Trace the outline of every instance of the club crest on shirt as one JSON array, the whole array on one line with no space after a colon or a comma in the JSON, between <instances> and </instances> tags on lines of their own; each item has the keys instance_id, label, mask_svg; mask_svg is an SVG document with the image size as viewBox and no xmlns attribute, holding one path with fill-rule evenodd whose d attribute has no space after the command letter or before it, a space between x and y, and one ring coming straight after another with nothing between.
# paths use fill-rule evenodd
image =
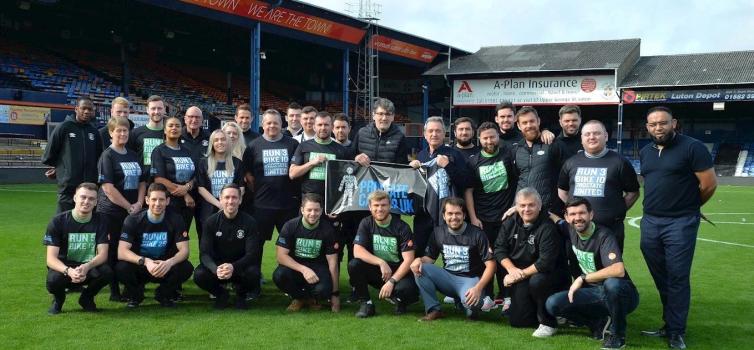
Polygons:
<instances>
[{"instance_id":1,"label":"club crest on shirt","mask_svg":"<svg viewBox=\"0 0 754 350\"><path fill-rule=\"evenodd\" d=\"M76 136L76 134L74 133L69 133L69 138L75 138Z\"/></svg>"},{"instance_id":2,"label":"club crest on shirt","mask_svg":"<svg viewBox=\"0 0 754 350\"><path fill-rule=\"evenodd\" d=\"M528 244L530 245L534 245L535 237L534 235L529 235L527 241Z\"/></svg>"},{"instance_id":3,"label":"club crest on shirt","mask_svg":"<svg viewBox=\"0 0 754 350\"><path fill-rule=\"evenodd\" d=\"M205 147L207 147L209 144L208 140L203 140L202 142L202 146Z\"/></svg>"},{"instance_id":4,"label":"club crest on shirt","mask_svg":"<svg viewBox=\"0 0 754 350\"><path fill-rule=\"evenodd\" d=\"M221 231L217 231L215 235L217 236L215 237L220 237L222 236L222 232Z\"/></svg>"},{"instance_id":5,"label":"club crest on shirt","mask_svg":"<svg viewBox=\"0 0 754 350\"><path fill-rule=\"evenodd\" d=\"M245 233L244 230L241 229L237 230L236 238L237 237L239 239L243 239L245 237Z\"/></svg>"},{"instance_id":6,"label":"club crest on shirt","mask_svg":"<svg viewBox=\"0 0 754 350\"><path fill-rule=\"evenodd\" d=\"M614 252L610 252L608 255L608 258L611 260L615 260L617 256Z\"/></svg>"},{"instance_id":7,"label":"club crest on shirt","mask_svg":"<svg viewBox=\"0 0 754 350\"><path fill-rule=\"evenodd\" d=\"M92 133L88 133L88 136L91 141L94 141L94 134Z\"/></svg>"},{"instance_id":8,"label":"club crest on shirt","mask_svg":"<svg viewBox=\"0 0 754 350\"><path fill-rule=\"evenodd\" d=\"M541 155L540 156L545 154L545 151L543 150L539 150L537 153L537 155Z\"/></svg>"},{"instance_id":9,"label":"club crest on shirt","mask_svg":"<svg viewBox=\"0 0 754 350\"><path fill-rule=\"evenodd\" d=\"M188 235L187 231L184 231L182 234L182 236L185 237L183 238L188 237Z\"/></svg>"}]
</instances>

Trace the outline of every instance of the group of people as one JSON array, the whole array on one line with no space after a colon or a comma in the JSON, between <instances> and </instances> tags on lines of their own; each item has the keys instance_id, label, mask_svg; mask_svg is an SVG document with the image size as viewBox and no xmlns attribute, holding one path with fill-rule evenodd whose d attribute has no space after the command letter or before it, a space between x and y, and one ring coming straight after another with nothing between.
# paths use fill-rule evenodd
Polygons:
<instances>
[{"instance_id":1,"label":"group of people","mask_svg":"<svg viewBox=\"0 0 754 350\"><path fill-rule=\"evenodd\" d=\"M238 105L234 120L207 135L199 107L189 107L182 118L165 116L165 104L158 95L147 99L148 124L134 128L128 119L128 100L115 98L107 126L97 130L91 123L94 110L91 99L79 98L73 115L52 132L42 162L53 167L46 175L59 181L58 214L50 221L43 241L47 248L47 287L54 299L48 313L61 313L67 289L84 285L78 302L85 311L96 311L94 296L109 283L111 299L135 308L143 302L145 283L156 282L155 301L168 308L182 299L182 285L190 278L213 297L216 309L230 306L229 287L233 286L235 307L245 309L249 300L259 297L263 248L277 229L274 283L292 300L287 310L321 309L326 301L334 312L341 310L340 262L346 258L352 301L359 303L357 318L376 315L369 287L378 289L378 297L395 304L395 314L405 314L408 305L423 300L425 313L422 322L444 318L438 291L472 320L500 304L512 327L536 327L533 337L552 337L563 320L586 328L609 349L625 347L626 315L638 307L639 295L623 264L625 214L639 197L639 182L629 161L606 147L608 135L605 125L596 119L583 123L579 106L565 106L559 111L560 135L541 129L539 116L533 107L517 108L505 101L496 107L494 121L476 125L469 117L454 120L455 143L445 145L446 125L441 117L428 117L423 128L427 147L410 160L406 138L394 121L395 105L384 97L374 100L373 121L356 132L352 141L348 117L292 103L285 112L286 128L279 112L271 109L261 114L261 135L250 129L254 116L247 105ZM641 248L662 299L664 327L646 334L667 337L670 347L683 348L690 293L689 276L701 206L713 195L716 185L710 154L702 143L677 132L671 110L656 106L647 113L647 129L654 142L640 151L645 190ZM424 208L413 217L413 228L392 212L390 193L378 189L368 195L368 212L324 213L325 165L328 160L352 160L367 168L371 162L405 163L421 171L429 184ZM199 257L196 268L189 261L189 229L193 220L198 235ZM443 268L434 264L442 256Z\"/></svg>"}]
</instances>

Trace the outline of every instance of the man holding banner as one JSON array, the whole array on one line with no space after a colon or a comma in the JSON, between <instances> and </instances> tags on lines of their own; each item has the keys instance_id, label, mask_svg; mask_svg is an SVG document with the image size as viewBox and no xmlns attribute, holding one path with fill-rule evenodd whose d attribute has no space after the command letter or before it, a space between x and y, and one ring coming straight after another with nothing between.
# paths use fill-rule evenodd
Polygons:
<instances>
[{"instance_id":1,"label":"man holding banner","mask_svg":"<svg viewBox=\"0 0 754 350\"><path fill-rule=\"evenodd\" d=\"M364 167L369 166L371 161L405 164L408 164L408 154L409 150L404 135L398 126L393 124L395 113L395 107L392 101L384 98L377 98L374 103L373 111L373 116L374 122L360 129L353 141L356 148L356 155L355 160Z\"/></svg>"}]
</instances>

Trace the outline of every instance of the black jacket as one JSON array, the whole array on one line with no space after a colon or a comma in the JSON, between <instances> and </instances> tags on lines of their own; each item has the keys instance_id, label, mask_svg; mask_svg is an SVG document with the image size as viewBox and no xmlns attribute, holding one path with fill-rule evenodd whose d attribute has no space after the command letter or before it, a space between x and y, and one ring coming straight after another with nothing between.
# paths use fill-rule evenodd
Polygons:
<instances>
[{"instance_id":1,"label":"black jacket","mask_svg":"<svg viewBox=\"0 0 754 350\"><path fill-rule=\"evenodd\" d=\"M563 251L564 242L560 236L554 223L548 217L547 212L542 212L532 225L527 228L518 214L514 214L503 222L497 238L494 244L494 256L498 263L504 259L508 258L518 267L522 269L534 264L538 272L547 272L566 268Z\"/></svg>"},{"instance_id":2,"label":"black jacket","mask_svg":"<svg viewBox=\"0 0 754 350\"><path fill-rule=\"evenodd\" d=\"M77 123L75 116L68 116L63 123L59 124L52 132L42 158L42 163L49 166L55 167L59 193L73 194L77 186L84 182L97 183L98 177L97 162L103 150L99 132L91 123Z\"/></svg>"},{"instance_id":3,"label":"black jacket","mask_svg":"<svg viewBox=\"0 0 754 350\"><path fill-rule=\"evenodd\" d=\"M514 160L518 173L518 178L517 191L527 187L531 187L537 190L542 200L542 211L545 212L552 209L553 202L560 201L556 194L556 188L558 175L563 162L563 145L561 141L556 141L549 145L542 143L538 137L534 142L530 148L525 141L513 146Z\"/></svg>"},{"instance_id":4,"label":"black jacket","mask_svg":"<svg viewBox=\"0 0 754 350\"><path fill-rule=\"evenodd\" d=\"M386 132L382 133L376 127L374 123L370 123L360 129L353 141L356 148L356 154L365 153L372 161L404 164L408 164L408 145L407 147L405 136L396 124L392 124Z\"/></svg>"}]
</instances>

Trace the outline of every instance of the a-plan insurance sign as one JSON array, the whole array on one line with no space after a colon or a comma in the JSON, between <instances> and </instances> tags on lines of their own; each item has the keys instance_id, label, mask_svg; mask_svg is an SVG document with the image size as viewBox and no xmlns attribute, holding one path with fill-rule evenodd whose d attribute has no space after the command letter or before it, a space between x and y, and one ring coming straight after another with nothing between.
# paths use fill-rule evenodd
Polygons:
<instances>
[{"instance_id":1,"label":"a-plan insurance sign","mask_svg":"<svg viewBox=\"0 0 754 350\"><path fill-rule=\"evenodd\" d=\"M453 85L453 106L493 106L503 101L509 101L515 104L528 104L532 105L545 104L617 104L619 99L615 89L614 75L590 75L588 76L549 77L508 78L492 79L475 79L455 80Z\"/></svg>"}]
</instances>

